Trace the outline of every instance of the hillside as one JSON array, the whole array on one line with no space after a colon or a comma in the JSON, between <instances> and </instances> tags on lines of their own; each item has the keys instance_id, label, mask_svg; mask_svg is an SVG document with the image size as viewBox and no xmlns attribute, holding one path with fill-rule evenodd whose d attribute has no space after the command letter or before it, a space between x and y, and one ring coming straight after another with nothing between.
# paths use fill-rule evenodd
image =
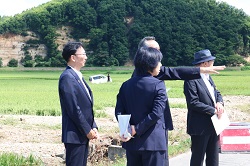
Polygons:
<instances>
[{"instance_id":1,"label":"hillside","mask_svg":"<svg viewBox=\"0 0 250 166\"><path fill-rule=\"evenodd\" d=\"M31 35L35 33L32 33L30 32L28 36L24 37L19 35L9 34L0 35L0 54L2 59L3 65L3 66L7 66L7 63L13 58L18 60L19 61L22 59L20 58L24 58L24 52L23 50L24 46L27 46L26 42L31 39L39 39L37 38L39 37ZM33 57L36 55L41 55L44 57L45 57L47 52L46 50L46 46L44 44L40 44L35 47L29 47L28 51Z\"/></svg>"},{"instance_id":2,"label":"hillside","mask_svg":"<svg viewBox=\"0 0 250 166\"><path fill-rule=\"evenodd\" d=\"M20 60L25 57L24 50L25 45L28 49L28 51L33 58L37 55L41 55L42 57L46 57L47 55L47 48L45 44L27 44L26 42L30 40L40 40L38 34L37 36L34 32L28 31L28 35L24 37L24 36L14 34L10 34L10 33L2 35L0 33L0 57L2 58L3 66L7 66L8 62L13 58L18 60L19 62L19 66L21 66L20 61ZM65 27L63 26L62 28L55 30L58 35L55 41L58 46L58 50L62 50L64 44L74 39L67 37L69 36L66 35L70 33L70 29L69 27Z\"/></svg>"},{"instance_id":3,"label":"hillside","mask_svg":"<svg viewBox=\"0 0 250 166\"><path fill-rule=\"evenodd\" d=\"M32 57L38 53L46 57L41 64L45 67L60 67L66 65L60 55L62 45L70 40L83 41L87 52L89 54L88 65L93 66L123 66L133 58L140 40L146 36L155 36L161 47L161 51L164 56L161 62L165 65L172 66L192 65L193 53L202 49L209 49L217 58L216 65L232 65L238 59L242 57L247 58L250 53L249 41L250 37L250 18L241 10L239 10L223 2L217 2L214 0L175 0L142 1L134 0L129 1L117 0L102 0L98 1L82 0L51 0L51 1L39 6L23 12L12 17L0 20L0 30L1 38L9 40L5 49L6 41L1 45L0 57L4 59L4 66L10 55L20 60L22 55L32 54ZM16 44L15 39L10 36L19 36ZM28 57L27 60L32 61L36 61ZM246 64L240 60L238 64ZM44 47L44 52L38 51ZM29 43L36 42L31 46ZM22 47L26 48L23 53Z\"/></svg>"}]
</instances>

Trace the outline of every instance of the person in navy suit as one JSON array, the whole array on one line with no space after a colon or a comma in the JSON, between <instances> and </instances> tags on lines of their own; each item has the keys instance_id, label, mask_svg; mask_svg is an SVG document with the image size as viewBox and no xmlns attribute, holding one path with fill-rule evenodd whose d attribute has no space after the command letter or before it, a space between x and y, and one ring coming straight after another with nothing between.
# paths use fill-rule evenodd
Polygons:
<instances>
[{"instance_id":1,"label":"person in navy suit","mask_svg":"<svg viewBox=\"0 0 250 166\"><path fill-rule=\"evenodd\" d=\"M66 151L66 166L86 166L87 164L89 141L90 140L98 138L97 126L94 119L93 108L93 98L91 90L83 78L80 69L85 65L87 58L86 53L81 42L69 42L64 46L62 54L63 57L67 63L67 67L61 75L59 81L59 94L62 113L62 142L64 143Z\"/></svg>"},{"instance_id":2,"label":"person in navy suit","mask_svg":"<svg viewBox=\"0 0 250 166\"><path fill-rule=\"evenodd\" d=\"M135 138L121 136L122 142L122 148L126 149L127 165L130 166L161 166L165 165L166 158L167 142L166 127L165 122L166 110L165 110L167 98L166 89L164 82L154 77L159 74L160 71L162 55L160 51L154 48L146 47L142 47L137 52L134 59L135 70L137 74L122 84L122 85L117 96L115 111L116 118L118 115L131 114L130 124L132 129L131 135Z\"/></svg>"},{"instance_id":3,"label":"person in navy suit","mask_svg":"<svg viewBox=\"0 0 250 166\"><path fill-rule=\"evenodd\" d=\"M221 93L217 89L210 75L208 74L201 74L201 78L192 80L186 80L184 83L184 92L186 99L188 111L187 122L187 132L191 137L191 150L192 154L190 162L190 166L202 166L203 164L205 153L206 155L206 166L218 166L219 156L218 137L211 121L211 117L215 114L220 118L221 114L224 112L224 108L223 99ZM208 49L207 49L196 52L194 55L194 59L193 64L199 67L212 67L214 63L215 58Z\"/></svg>"}]
</instances>

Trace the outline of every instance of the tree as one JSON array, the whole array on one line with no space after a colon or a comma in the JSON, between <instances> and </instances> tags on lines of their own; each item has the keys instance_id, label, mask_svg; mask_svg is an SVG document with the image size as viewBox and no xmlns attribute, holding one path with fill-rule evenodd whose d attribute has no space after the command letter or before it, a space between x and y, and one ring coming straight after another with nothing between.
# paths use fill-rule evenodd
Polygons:
<instances>
[{"instance_id":1,"label":"tree","mask_svg":"<svg viewBox=\"0 0 250 166\"><path fill-rule=\"evenodd\" d=\"M17 67L18 65L18 60L17 60L13 58L8 62L8 65L6 66L13 67Z\"/></svg>"},{"instance_id":2,"label":"tree","mask_svg":"<svg viewBox=\"0 0 250 166\"><path fill-rule=\"evenodd\" d=\"M243 41L244 47L243 45L243 50L242 54L245 56L247 56L249 53L250 47L249 43L250 35L250 21L248 21L244 23L240 31L241 35L242 35Z\"/></svg>"},{"instance_id":3,"label":"tree","mask_svg":"<svg viewBox=\"0 0 250 166\"><path fill-rule=\"evenodd\" d=\"M244 59L244 58L238 55L231 55L227 58L226 63L226 65L229 66L238 66L243 65L247 63Z\"/></svg>"},{"instance_id":4,"label":"tree","mask_svg":"<svg viewBox=\"0 0 250 166\"><path fill-rule=\"evenodd\" d=\"M35 62L30 54L26 54L24 58L21 59L21 62L24 67L33 67L35 63Z\"/></svg>"}]
</instances>

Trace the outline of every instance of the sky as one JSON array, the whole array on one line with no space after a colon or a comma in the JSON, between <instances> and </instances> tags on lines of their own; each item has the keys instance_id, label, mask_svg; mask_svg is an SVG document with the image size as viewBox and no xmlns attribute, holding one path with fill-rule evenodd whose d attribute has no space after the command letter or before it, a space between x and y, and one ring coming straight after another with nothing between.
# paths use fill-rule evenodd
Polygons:
<instances>
[{"instance_id":1,"label":"sky","mask_svg":"<svg viewBox=\"0 0 250 166\"><path fill-rule=\"evenodd\" d=\"M228 3L230 5L235 7L239 9L243 9L243 10L246 14L250 16L250 0L216 0L218 1L222 1Z\"/></svg>"},{"instance_id":2,"label":"sky","mask_svg":"<svg viewBox=\"0 0 250 166\"><path fill-rule=\"evenodd\" d=\"M3 3L1 3L0 8L0 15L3 16L14 16L14 15L31 8L47 2L52 0L8 0ZM228 3L229 5L234 6L239 9L241 9L250 16L250 0L216 0L219 1L223 1Z\"/></svg>"},{"instance_id":3,"label":"sky","mask_svg":"<svg viewBox=\"0 0 250 166\"><path fill-rule=\"evenodd\" d=\"M47 2L52 0L6 0L6 1L1 3L0 8L0 15L3 16L14 16L16 14L21 13L26 10L39 5Z\"/></svg>"}]
</instances>

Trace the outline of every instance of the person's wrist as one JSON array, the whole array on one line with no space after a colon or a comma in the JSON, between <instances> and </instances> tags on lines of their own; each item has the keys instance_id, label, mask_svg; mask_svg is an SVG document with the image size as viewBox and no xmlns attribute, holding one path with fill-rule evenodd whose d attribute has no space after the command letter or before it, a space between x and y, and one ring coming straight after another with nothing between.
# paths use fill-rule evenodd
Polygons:
<instances>
[{"instance_id":1,"label":"person's wrist","mask_svg":"<svg viewBox=\"0 0 250 166\"><path fill-rule=\"evenodd\" d=\"M131 135L134 136L136 135L135 126L133 125L131 125L131 129L132 131Z\"/></svg>"}]
</instances>

